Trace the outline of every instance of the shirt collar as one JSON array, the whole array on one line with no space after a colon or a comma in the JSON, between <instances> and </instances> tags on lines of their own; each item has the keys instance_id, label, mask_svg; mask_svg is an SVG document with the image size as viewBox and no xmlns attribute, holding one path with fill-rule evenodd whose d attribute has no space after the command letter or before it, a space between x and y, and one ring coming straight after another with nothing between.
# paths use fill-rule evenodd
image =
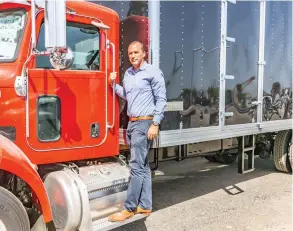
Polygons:
<instances>
[{"instance_id":1,"label":"shirt collar","mask_svg":"<svg viewBox=\"0 0 293 231\"><path fill-rule=\"evenodd\" d=\"M146 70L147 66L148 68L148 63L145 61L144 60L140 68L135 72L133 66L129 69L129 73L130 72L133 74L137 73L137 72Z\"/></svg>"}]
</instances>

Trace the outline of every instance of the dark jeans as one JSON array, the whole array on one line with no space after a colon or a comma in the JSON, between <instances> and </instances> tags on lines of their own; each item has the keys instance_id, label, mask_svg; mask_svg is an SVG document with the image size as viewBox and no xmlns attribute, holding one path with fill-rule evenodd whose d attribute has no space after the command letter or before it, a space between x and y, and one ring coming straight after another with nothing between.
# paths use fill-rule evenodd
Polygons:
<instances>
[{"instance_id":1,"label":"dark jeans","mask_svg":"<svg viewBox=\"0 0 293 231\"><path fill-rule=\"evenodd\" d=\"M152 120L145 120L141 121L129 122L127 130L127 142L130 148L131 154L130 164L131 174L130 182L128 187L127 196L124 206L126 210L130 211L134 211L138 206L144 209L152 209L152 190L151 173L150 168L148 162L148 154L152 141L148 140L147 137L148 130L151 124L152 124Z\"/></svg>"}]
</instances>

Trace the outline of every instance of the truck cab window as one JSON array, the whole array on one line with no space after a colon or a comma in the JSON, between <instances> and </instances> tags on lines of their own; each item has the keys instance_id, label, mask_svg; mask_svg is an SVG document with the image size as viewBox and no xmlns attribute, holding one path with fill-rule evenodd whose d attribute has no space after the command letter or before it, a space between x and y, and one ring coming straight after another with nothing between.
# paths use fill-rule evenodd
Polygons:
<instances>
[{"instance_id":1,"label":"truck cab window","mask_svg":"<svg viewBox=\"0 0 293 231\"><path fill-rule=\"evenodd\" d=\"M18 49L21 43L21 40L22 36L26 23L26 12L23 10L8 10L4 11L0 10L0 62L10 62L15 60L17 56L18 52Z\"/></svg>"},{"instance_id":2,"label":"truck cab window","mask_svg":"<svg viewBox=\"0 0 293 231\"><path fill-rule=\"evenodd\" d=\"M60 137L61 126L60 119L60 101L58 97L52 96L42 96L38 98L37 105L37 116L38 138L39 140L44 142L49 141L55 141L59 139Z\"/></svg>"},{"instance_id":3,"label":"truck cab window","mask_svg":"<svg viewBox=\"0 0 293 231\"><path fill-rule=\"evenodd\" d=\"M74 70L100 70L100 58L99 54L100 46L99 32L97 28L91 25L68 22L66 31L67 35L67 45L72 49L74 56L74 61L72 65L69 69ZM39 68L52 69L48 56L37 56L36 61L36 67ZM45 48L45 27L42 23L39 36L37 50L41 51L47 50Z\"/></svg>"}]
</instances>

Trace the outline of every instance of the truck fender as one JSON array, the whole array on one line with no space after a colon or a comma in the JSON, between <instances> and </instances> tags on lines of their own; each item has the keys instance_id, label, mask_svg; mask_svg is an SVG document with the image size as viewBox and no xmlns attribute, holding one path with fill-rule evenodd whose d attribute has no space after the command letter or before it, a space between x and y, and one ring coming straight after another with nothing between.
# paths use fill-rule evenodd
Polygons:
<instances>
[{"instance_id":1,"label":"truck fender","mask_svg":"<svg viewBox=\"0 0 293 231\"><path fill-rule=\"evenodd\" d=\"M50 202L44 185L42 180L39 175L35 167L24 153L20 149L20 148L11 141L0 134L0 169L4 170L11 173L15 175L27 183L30 187L33 192L36 196L40 203L41 208L45 223L49 224L53 224L52 210L51 212Z\"/></svg>"}]
</instances>

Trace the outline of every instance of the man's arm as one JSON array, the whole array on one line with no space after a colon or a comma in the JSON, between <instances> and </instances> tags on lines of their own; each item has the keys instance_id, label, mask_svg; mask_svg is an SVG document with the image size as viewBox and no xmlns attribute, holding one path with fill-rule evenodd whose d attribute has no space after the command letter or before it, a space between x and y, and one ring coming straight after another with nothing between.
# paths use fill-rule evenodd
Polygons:
<instances>
[{"instance_id":1,"label":"man's arm","mask_svg":"<svg viewBox=\"0 0 293 231\"><path fill-rule=\"evenodd\" d=\"M109 81L111 86L112 87L116 88L114 89L116 94L125 100L126 100L126 93L124 87L123 87L118 84L115 83L115 81L116 81L117 73L115 72L111 72L109 77ZM114 82L115 84L113 87L113 84Z\"/></svg>"},{"instance_id":2,"label":"man's arm","mask_svg":"<svg viewBox=\"0 0 293 231\"><path fill-rule=\"evenodd\" d=\"M124 88L125 87L120 86L119 84L115 84L115 91L117 95L125 100L126 100L126 92Z\"/></svg>"},{"instance_id":3,"label":"man's arm","mask_svg":"<svg viewBox=\"0 0 293 231\"><path fill-rule=\"evenodd\" d=\"M151 84L153 92L155 99L155 108L153 122L159 125L164 116L164 110L167 103L166 94L166 90L164 76L161 70L157 70L151 82Z\"/></svg>"}]
</instances>

